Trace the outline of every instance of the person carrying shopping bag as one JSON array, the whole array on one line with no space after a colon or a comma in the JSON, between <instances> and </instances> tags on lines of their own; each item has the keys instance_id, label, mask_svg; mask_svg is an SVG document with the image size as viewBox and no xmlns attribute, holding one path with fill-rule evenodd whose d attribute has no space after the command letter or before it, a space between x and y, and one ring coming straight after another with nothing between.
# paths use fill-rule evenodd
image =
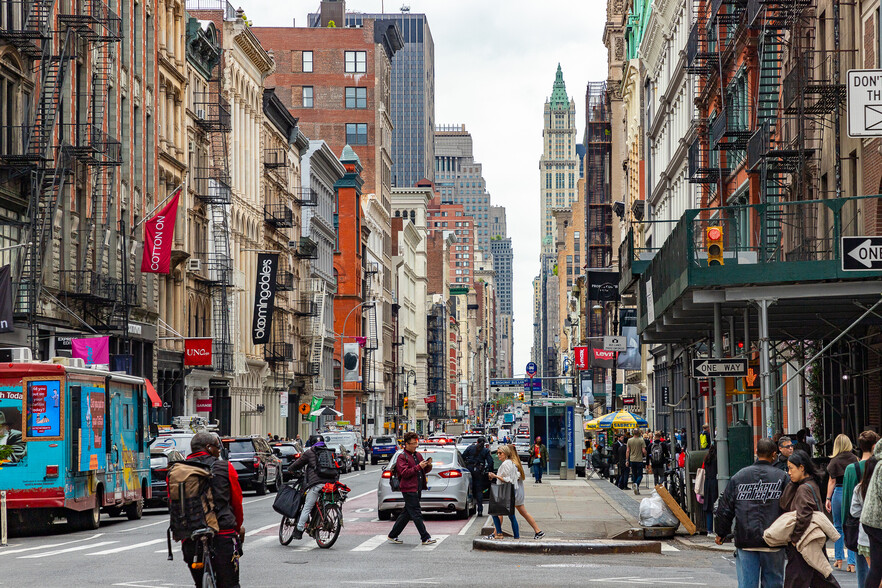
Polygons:
<instances>
[{"instance_id":1,"label":"person carrying shopping bag","mask_svg":"<svg viewBox=\"0 0 882 588\"><path fill-rule=\"evenodd\" d=\"M517 453L508 445L500 445L496 451L501 464L496 473L488 474L491 480L495 480L497 485L511 484L514 495L514 508L522 514L535 531L534 539L540 539L544 534L538 527L533 519L523 506L524 496L524 487L523 482L525 475L517 457ZM495 515L493 519L496 533L488 538L503 539L501 515ZM511 524L513 537L519 539L519 526L513 509L508 517Z\"/></svg>"}]
</instances>

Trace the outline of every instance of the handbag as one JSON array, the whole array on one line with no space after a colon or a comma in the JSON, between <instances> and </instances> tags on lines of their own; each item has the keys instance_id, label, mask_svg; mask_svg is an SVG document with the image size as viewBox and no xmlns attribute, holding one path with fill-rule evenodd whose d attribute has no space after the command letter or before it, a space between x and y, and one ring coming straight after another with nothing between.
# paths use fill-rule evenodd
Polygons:
<instances>
[{"instance_id":1,"label":"handbag","mask_svg":"<svg viewBox=\"0 0 882 588\"><path fill-rule=\"evenodd\" d=\"M490 487L490 502L488 512L490 515L501 516L511 516L514 512L514 498L513 485L510 483L505 483L501 484L492 484Z\"/></svg>"},{"instance_id":2,"label":"handbag","mask_svg":"<svg viewBox=\"0 0 882 588\"><path fill-rule=\"evenodd\" d=\"M288 518L295 518L300 508L302 498L302 494L297 487L285 484L280 487L274 500L272 507L276 512Z\"/></svg>"},{"instance_id":3,"label":"handbag","mask_svg":"<svg viewBox=\"0 0 882 588\"><path fill-rule=\"evenodd\" d=\"M698 496L704 496L705 492L705 488L706 472L703 467L697 470L694 482L694 488L693 486L694 493Z\"/></svg>"}]
</instances>

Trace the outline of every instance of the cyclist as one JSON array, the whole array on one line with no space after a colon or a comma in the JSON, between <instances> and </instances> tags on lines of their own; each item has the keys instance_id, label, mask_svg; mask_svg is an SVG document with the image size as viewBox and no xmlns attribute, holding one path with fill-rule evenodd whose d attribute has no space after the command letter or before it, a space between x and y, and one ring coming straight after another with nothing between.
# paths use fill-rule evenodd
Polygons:
<instances>
[{"instance_id":1,"label":"cyclist","mask_svg":"<svg viewBox=\"0 0 882 588\"><path fill-rule=\"evenodd\" d=\"M187 457L188 461L198 462L211 468L211 489L219 530L211 541L211 563L218 588L240 588L238 559L242 553L241 544L244 536L242 494L235 469L229 462L220 458L221 441L215 433L199 432L194 435L190 443L192 453ZM182 552L197 588L202 586L203 569L191 567L198 547L196 541L184 540L182 544Z\"/></svg>"},{"instance_id":2,"label":"cyclist","mask_svg":"<svg viewBox=\"0 0 882 588\"><path fill-rule=\"evenodd\" d=\"M311 435L307 443L309 447L289 468L289 473L294 474L296 470L305 467L305 479L302 487L307 493L293 535L295 539L301 540L309 515L314 506L323 485L328 482L334 482L339 478L339 474L332 476L321 476L319 472L317 451L331 451L325 444L323 435Z\"/></svg>"}]
</instances>

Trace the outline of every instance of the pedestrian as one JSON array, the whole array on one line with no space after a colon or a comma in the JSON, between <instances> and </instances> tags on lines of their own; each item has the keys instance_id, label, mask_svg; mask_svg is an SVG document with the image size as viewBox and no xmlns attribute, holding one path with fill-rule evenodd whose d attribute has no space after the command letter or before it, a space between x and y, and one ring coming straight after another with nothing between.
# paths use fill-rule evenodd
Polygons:
<instances>
[{"instance_id":1,"label":"pedestrian","mask_svg":"<svg viewBox=\"0 0 882 588\"><path fill-rule=\"evenodd\" d=\"M304 450L302 440L299 434L297 434L293 442L294 443L295 451L302 454Z\"/></svg>"},{"instance_id":2,"label":"pedestrian","mask_svg":"<svg viewBox=\"0 0 882 588\"><path fill-rule=\"evenodd\" d=\"M780 436L777 441L778 451L778 458L774 465L786 473L788 469L787 464L789 458L792 454L794 449L793 443L790 437L786 436Z\"/></svg>"},{"instance_id":3,"label":"pedestrian","mask_svg":"<svg viewBox=\"0 0 882 588\"><path fill-rule=\"evenodd\" d=\"M710 432L708 423L702 426L702 430L699 436L699 449L704 450L709 448L712 442L712 436Z\"/></svg>"},{"instance_id":4,"label":"pedestrian","mask_svg":"<svg viewBox=\"0 0 882 588\"><path fill-rule=\"evenodd\" d=\"M849 550L846 555L844 545L842 508L843 504L843 485L845 469L850 465L859 461L852 451L852 442L846 434L840 434L834 439L833 451L826 469L829 477L827 486L825 508L828 513L832 513L834 526L841 537L834 544L834 559L833 568L842 569L843 562L847 556L847 571L855 572L855 552Z\"/></svg>"},{"instance_id":5,"label":"pedestrian","mask_svg":"<svg viewBox=\"0 0 882 588\"><path fill-rule=\"evenodd\" d=\"M788 460L788 470L791 482L783 491L780 500L781 509L784 513L795 512L795 521L786 544L787 554L787 563L785 569L785 588L807 588L840 587L833 575L822 545L820 556L806 549L801 550L797 548L804 534L813 523L813 512L823 512L820 497L820 477L813 462L806 452L796 449ZM815 565L830 570L827 574L809 564L809 559ZM823 521L830 521L825 517L819 517Z\"/></svg>"},{"instance_id":6,"label":"pedestrian","mask_svg":"<svg viewBox=\"0 0 882 588\"><path fill-rule=\"evenodd\" d=\"M628 480L630 472L628 449L624 433L619 433L614 451L614 455L616 460L618 474L617 483L617 487L624 490L628 488Z\"/></svg>"},{"instance_id":7,"label":"pedestrian","mask_svg":"<svg viewBox=\"0 0 882 588\"><path fill-rule=\"evenodd\" d=\"M403 544L399 537L409 521L413 522L421 537L422 545L431 545L436 543L427 530L421 513L420 498L422 490L427 489L426 476L432 469L432 457L424 460L416 450L419 444L419 438L417 433L411 431L404 434L404 449L398 456L395 465L396 474L399 479L400 489L403 496L404 506L387 538L390 543L397 544Z\"/></svg>"},{"instance_id":8,"label":"pedestrian","mask_svg":"<svg viewBox=\"0 0 882 588\"><path fill-rule=\"evenodd\" d=\"M864 466L861 482L854 488L849 515L860 521L867 489L875 470L878 460L872 456L865 461L860 462ZM870 541L863 523L858 522L858 530L856 568L859 588L867 586L867 577L869 574L870 552Z\"/></svg>"},{"instance_id":9,"label":"pedestrian","mask_svg":"<svg viewBox=\"0 0 882 588\"><path fill-rule=\"evenodd\" d=\"M853 496L855 489L861 482L865 468L873 455L873 448L880 437L875 431L866 430L859 435L857 443L861 453L860 462L846 466L842 487L842 510L841 519L845 528L845 521L850 517L859 518L860 514L856 515L850 513L854 509ZM868 571L867 558L862 556L859 551L855 559L855 565L858 581L858 586L862 587ZM866 538L866 533L861 529L860 534Z\"/></svg>"},{"instance_id":10,"label":"pedestrian","mask_svg":"<svg viewBox=\"0 0 882 588\"><path fill-rule=\"evenodd\" d=\"M717 465L717 447L715 443L712 443L707 453L703 462L702 467L705 471L703 502L702 506L705 513L706 521L706 530L708 535L713 534L714 512L714 506L717 500L718 496Z\"/></svg>"},{"instance_id":11,"label":"pedestrian","mask_svg":"<svg viewBox=\"0 0 882 588\"><path fill-rule=\"evenodd\" d=\"M656 431L654 440L653 440L648 453L652 470L654 485L657 486L664 483L664 472L670 460L670 444L664 439L661 431Z\"/></svg>"},{"instance_id":12,"label":"pedestrian","mask_svg":"<svg viewBox=\"0 0 882 588\"><path fill-rule=\"evenodd\" d=\"M779 500L783 489L789 482L789 476L772 465L776 458L776 447L773 441L764 438L757 441L756 450L756 461L751 465L740 470L732 476L719 500L715 513L716 544L721 545L730 539L733 520L735 524L734 542L736 549L735 562L739 588L758 588L761 579L763 588L782 588L784 579L785 551L779 548L770 548L763 539L764 532L781 514Z\"/></svg>"},{"instance_id":13,"label":"pedestrian","mask_svg":"<svg viewBox=\"0 0 882 588\"><path fill-rule=\"evenodd\" d=\"M218 588L239 588L239 558L242 554L242 542L244 538L242 494L236 471L231 463L220 458L221 441L216 434L203 431L195 434L190 442L191 453L187 457L187 462L196 462L211 469L210 483L211 495L219 531L211 538L210 560ZM191 540L185 538L182 542L183 556L197 588L203 587L203 566L196 567L192 565L197 554L198 544Z\"/></svg>"},{"instance_id":14,"label":"pedestrian","mask_svg":"<svg viewBox=\"0 0 882 588\"><path fill-rule=\"evenodd\" d=\"M592 467L601 479L609 476L609 465L604 448L600 443L595 443L594 450L591 455L591 465Z\"/></svg>"},{"instance_id":15,"label":"pedestrian","mask_svg":"<svg viewBox=\"0 0 882 588\"><path fill-rule=\"evenodd\" d=\"M501 465L496 473L488 473L489 477L498 484L504 484L508 483L513 485L515 511L508 517L511 524L513 537L519 540L519 525L516 518L515 512L520 513L534 530L534 539L538 539L544 536L544 532L540 530L533 517L528 513L523 505L524 501L524 485L525 475L516 451L511 445L500 444L496 453ZM502 520L501 516L494 516L493 521L497 532L489 538L501 539L504 537L501 525Z\"/></svg>"},{"instance_id":16,"label":"pedestrian","mask_svg":"<svg viewBox=\"0 0 882 588\"><path fill-rule=\"evenodd\" d=\"M878 587L882 582L882 468L876 466L870 477L865 473L861 485L867 489L863 494L863 508L860 519L861 524L868 537L870 557L870 569L863 587ZM882 441L878 441L874 447L873 456L877 462L882 460ZM869 471L869 464L866 470Z\"/></svg>"},{"instance_id":17,"label":"pedestrian","mask_svg":"<svg viewBox=\"0 0 882 588\"><path fill-rule=\"evenodd\" d=\"M477 516L483 516L483 492L486 485L487 474L493 470L493 460L489 449L486 445L486 439L483 437L478 437L475 442L468 446L463 454L463 458L471 475L473 494L477 503Z\"/></svg>"},{"instance_id":18,"label":"pedestrian","mask_svg":"<svg viewBox=\"0 0 882 588\"><path fill-rule=\"evenodd\" d=\"M794 446L794 450L800 450L805 452L810 458L812 455L812 448L807 439L810 432L808 428L803 428L797 432L796 436L797 440Z\"/></svg>"},{"instance_id":19,"label":"pedestrian","mask_svg":"<svg viewBox=\"0 0 882 588\"><path fill-rule=\"evenodd\" d=\"M528 523L534 531L534 539L541 539L546 534L539 527L534 518L529 513L524 505L524 487L525 473L515 445L508 444L509 451L507 454L509 458L517 467L520 483L519 482L520 493L515 495L515 509Z\"/></svg>"},{"instance_id":20,"label":"pedestrian","mask_svg":"<svg viewBox=\"0 0 882 588\"><path fill-rule=\"evenodd\" d=\"M335 481L339 478L339 474L332 476L323 474L318 466L321 452L333 452L326 446L323 435L312 435L308 440L309 448L305 451L289 466L288 470L292 475L301 468L305 468L305 478L302 488L305 493L305 498L296 525L293 536L297 540L301 539L311 512L325 483Z\"/></svg>"},{"instance_id":21,"label":"pedestrian","mask_svg":"<svg viewBox=\"0 0 882 588\"><path fill-rule=\"evenodd\" d=\"M529 451L530 460L530 464L535 483L541 484L543 472L548 460L548 454L546 446L542 442L541 436L537 436Z\"/></svg>"},{"instance_id":22,"label":"pedestrian","mask_svg":"<svg viewBox=\"0 0 882 588\"><path fill-rule=\"evenodd\" d=\"M630 464L634 494L639 496L639 487L643 477L643 471L646 454L646 444L639 430L635 429L627 443L627 451Z\"/></svg>"}]
</instances>

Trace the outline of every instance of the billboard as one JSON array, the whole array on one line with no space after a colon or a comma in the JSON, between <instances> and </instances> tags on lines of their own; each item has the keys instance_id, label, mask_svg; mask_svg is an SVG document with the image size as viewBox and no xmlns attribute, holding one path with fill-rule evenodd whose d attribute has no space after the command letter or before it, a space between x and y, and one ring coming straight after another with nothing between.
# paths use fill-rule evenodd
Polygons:
<instances>
[{"instance_id":1,"label":"billboard","mask_svg":"<svg viewBox=\"0 0 882 588\"><path fill-rule=\"evenodd\" d=\"M63 412L62 381L57 379L27 379L23 380L25 388L26 415L25 440L32 439L46 440L63 438L63 423L62 418Z\"/></svg>"},{"instance_id":2,"label":"billboard","mask_svg":"<svg viewBox=\"0 0 882 588\"><path fill-rule=\"evenodd\" d=\"M80 398L80 421L78 445L79 449L79 471L92 471L105 469L107 449L104 444L106 432L106 395L104 387L84 388Z\"/></svg>"}]
</instances>

